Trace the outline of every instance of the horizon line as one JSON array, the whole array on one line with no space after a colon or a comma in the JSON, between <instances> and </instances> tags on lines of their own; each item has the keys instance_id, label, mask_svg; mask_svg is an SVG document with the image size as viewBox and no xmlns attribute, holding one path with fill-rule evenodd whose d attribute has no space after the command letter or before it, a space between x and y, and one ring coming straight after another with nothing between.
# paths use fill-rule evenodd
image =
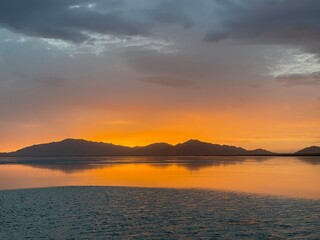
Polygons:
<instances>
[{"instance_id":1,"label":"horizon line","mask_svg":"<svg viewBox=\"0 0 320 240\"><path fill-rule=\"evenodd\" d=\"M61 140L56 140L49 142L45 142L37 143L25 146L15 150L11 151L4 152L0 152L0 154L7 154L14 153L22 149L35 146L49 144L54 143L58 143L69 140L80 141L84 141L88 142L97 143L110 144L116 146L131 148L145 147L156 144L166 144L174 147L175 146L189 142L193 141L208 144L223 146L228 146L240 148L248 151L263 150L268 151L273 154L276 155L291 155L303 149L313 147L320 147L320 146L314 145L305 147L301 149L299 149L293 152L277 152L271 151L265 148L261 148L247 149L246 148L231 144L231 145L227 144L223 144L215 143L204 141L198 139L192 138L189 139L175 144L171 144L167 142L162 141L149 143L150 144L142 145L129 146L127 145L116 144L109 142L99 141L89 140L81 138L76 138L68 137Z\"/></svg>"}]
</instances>

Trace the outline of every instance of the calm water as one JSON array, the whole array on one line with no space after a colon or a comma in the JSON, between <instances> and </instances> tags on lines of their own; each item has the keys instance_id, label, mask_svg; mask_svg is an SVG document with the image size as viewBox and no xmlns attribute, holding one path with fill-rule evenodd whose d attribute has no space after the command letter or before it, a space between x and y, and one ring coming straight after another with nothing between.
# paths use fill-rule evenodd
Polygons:
<instances>
[{"instance_id":1,"label":"calm water","mask_svg":"<svg viewBox=\"0 0 320 240\"><path fill-rule=\"evenodd\" d=\"M5 191L0 191L0 239L158 239L259 239L263 240L278 239L307 239L314 240L319 239L320 201L316 200L285 198L276 198L257 195L243 194L214 191L152 188L102 187L63 187L61 188L53 188Z\"/></svg>"},{"instance_id":2,"label":"calm water","mask_svg":"<svg viewBox=\"0 0 320 240\"><path fill-rule=\"evenodd\" d=\"M0 158L0 190L56 186L125 186L179 188L212 189L251 193L256 193L287 196L292 197L320 199L320 157L312 157L299 158L291 157L172 157L83 157L79 158Z\"/></svg>"}]
</instances>

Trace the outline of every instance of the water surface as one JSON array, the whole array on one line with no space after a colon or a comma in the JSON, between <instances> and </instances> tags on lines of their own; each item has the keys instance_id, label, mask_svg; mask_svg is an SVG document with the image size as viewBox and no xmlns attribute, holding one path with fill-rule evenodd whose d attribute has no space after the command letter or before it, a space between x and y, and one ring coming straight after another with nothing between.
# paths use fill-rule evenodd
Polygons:
<instances>
[{"instance_id":1,"label":"water surface","mask_svg":"<svg viewBox=\"0 0 320 240\"><path fill-rule=\"evenodd\" d=\"M0 189L13 189L58 186L124 186L147 187L182 188L212 189L251 193L278 195L292 197L320 199L320 157L307 157L303 158L287 157L162 157L70 157L68 158L0 158Z\"/></svg>"},{"instance_id":2,"label":"water surface","mask_svg":"<svg viewBox=\"0 0 320 240\"><path fill-rule=\"evenodd\" d=\"M215 191L147 188L107 187L64 187L60 188L53 188L5 191L0 191L0 239L169 239L284 239L319 239L320 201L301 199L279 198Z\"/></svg>"}]
</instances>

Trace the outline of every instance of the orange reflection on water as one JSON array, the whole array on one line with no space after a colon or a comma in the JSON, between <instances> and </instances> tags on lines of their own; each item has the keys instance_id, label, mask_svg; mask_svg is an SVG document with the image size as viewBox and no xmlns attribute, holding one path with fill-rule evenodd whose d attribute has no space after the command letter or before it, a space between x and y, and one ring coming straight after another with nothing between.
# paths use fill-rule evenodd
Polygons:
<instances>
[{"instance_id":1,"label":"orange reflection on water","mask_svg":"<svg viewBox=\"0 0 320 240\"><path fill-rule=\"evenodd\" d=\"M50 165L38 167L15 165L0 165L0 188L3 189L60 186L80 185L111 186L163 187L176 188L204 188L243 192L268 194L307 198L315 198L320 199L320 164L310 164L291 158L271 158L273 159L261 162L257 161L246 161L239 163L223 165L211 165L193 170L190 166L183 164L150 164L142 163L138 164L132 163L121 164L89 165L84 169L72 171L63 171L56 168L58 167L50 168Z\"/></svg>"}]
</instances>

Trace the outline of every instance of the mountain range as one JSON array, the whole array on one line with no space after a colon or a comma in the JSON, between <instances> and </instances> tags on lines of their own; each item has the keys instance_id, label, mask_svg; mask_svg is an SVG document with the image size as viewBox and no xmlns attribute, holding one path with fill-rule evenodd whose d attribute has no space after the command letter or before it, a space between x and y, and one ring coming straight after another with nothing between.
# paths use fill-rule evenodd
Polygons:
<instances>
[{"instance_id":1,"label":"mountain range","mask_svg":"<svg viewBox=\"0 0 320 240\"><path fill-rule=\"evenodd\" d=\"M200 141L198 140L191 140L174 145L166 143L156 143L145 146L137 147L131 147L116 145L110 143L96 142L79 139L66 139L61 141L41 144L39 144L23 148L14 152L6 153L0 153L0 156L25 157L48 157L55 156L53 157L64 156L212 156L216 155L227 156L237 155L238 156L261 156L284 155L298 155L296 156L320 155L320 147L314 146L306 148L291 154L277 154L264 149L248 150L240 147L225 145L214 144Z\"/></svg>"},{"instance_id":2,"label":"mountain range","mask_svg":"<svg viewBox=\"0 0 320 240\"><path fill-rule=\"evenodd\" d=\"M196 140L191 140L175 145L171 145L167 143L156 143L141 147L129 147L100 142L95 142L78 139L66 139L59 142L55 142L35 145L23 148L14 152L2 154L6 156L21 157L48 157L52 156L56 157L61 156L197 156L222 155L226 156L237 155L248 155L246 156L260 155L265 156L270 155L274 155L276 154L263 149L249 150L234 146L222 145L203 142Z\"/></svg>"}]
</instances>

